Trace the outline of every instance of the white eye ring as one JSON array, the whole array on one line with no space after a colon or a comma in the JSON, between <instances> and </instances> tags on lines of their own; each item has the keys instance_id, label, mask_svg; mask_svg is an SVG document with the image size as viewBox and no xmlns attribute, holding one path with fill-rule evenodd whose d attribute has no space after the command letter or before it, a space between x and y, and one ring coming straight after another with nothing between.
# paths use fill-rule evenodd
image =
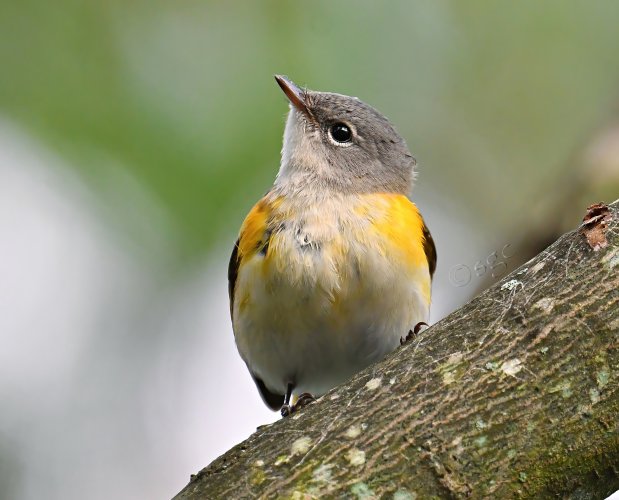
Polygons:
<instances>
[{"instance_id":1,"label":"white eye ring","mask_svg":"<svg viewBox=\"0 0 619 500\"><path fill-rule=\"evenodd\" d=\"M335 145L341 147L348 147L353 144L352 140L355 134L354 129L349 125L343 122L337 122L331 125L330 124L327 134L330 142Z\"/></svg>"}]
</instances>

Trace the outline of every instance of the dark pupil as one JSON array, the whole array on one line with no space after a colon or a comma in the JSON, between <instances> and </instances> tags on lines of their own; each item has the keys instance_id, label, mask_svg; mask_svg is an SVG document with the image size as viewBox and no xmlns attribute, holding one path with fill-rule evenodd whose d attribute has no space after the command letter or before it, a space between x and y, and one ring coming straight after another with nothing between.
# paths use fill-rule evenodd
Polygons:
<instances>
[{"instance_id":1,"label":"dark pupil","mask_svg":"<svg viewBox=\"0 0 619 500\"><path fill-rule=\"evenodd\" d=\"M343 142L341 143L347 142L351 140L351 132L348 126L342 123L337 123L331 127L331 134L334 140L338 142Z\"/></svg>"}]
</instances>

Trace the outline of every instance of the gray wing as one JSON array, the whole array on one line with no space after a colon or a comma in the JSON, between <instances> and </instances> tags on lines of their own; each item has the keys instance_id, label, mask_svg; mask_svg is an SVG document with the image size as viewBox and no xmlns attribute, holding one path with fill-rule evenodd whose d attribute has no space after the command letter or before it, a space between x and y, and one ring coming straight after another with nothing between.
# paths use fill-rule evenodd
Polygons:
<instances>
[{"instance_id":1,"label":"gray wing","mask_svg":"<svg viewBox=\"0 0 619 500\"><path fill-rule=\"evenodd\" d=\"M430 274L431 278L432 278L436 268L437 260L437 254L435 245L433 239L429 230L422 218L423 246L423 248L428 262Z\"/></svg>"}]
</instances>

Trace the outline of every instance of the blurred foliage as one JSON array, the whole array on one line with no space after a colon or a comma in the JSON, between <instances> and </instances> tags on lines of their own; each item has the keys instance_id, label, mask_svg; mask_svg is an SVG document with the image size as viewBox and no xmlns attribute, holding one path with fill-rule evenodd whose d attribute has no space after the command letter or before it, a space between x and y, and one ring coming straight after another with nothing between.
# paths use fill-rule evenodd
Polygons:
<instances>
[{"instance_id":1,"label":"blurred foliage","mask_svg":"<svg viewBox=\"0 0 619 500\"><path fill-rule=\"evenodd\" d=\"M504 227L521 213L544 185L552 185L573 148L601 119L616 96L619 77L619 3L610 0L594 2L552 0L500 1L373 2L369 0L294 2L152 1L4 0L0 7L0 111L41 138L62 155L99 191L117 221L126 225L127 233L139 238L144 219L132 220L132 199L117 189L118 169L129 174L163 209L174 230L179 259L200 255L219 237L231 238L251 203L268 188L277 168L286 102L271 77L281 72L312 88L356 95L379 108L394 121L421 162L421 184L456 199L476 213L488 228Z\"/></svg>"}]
</instances>

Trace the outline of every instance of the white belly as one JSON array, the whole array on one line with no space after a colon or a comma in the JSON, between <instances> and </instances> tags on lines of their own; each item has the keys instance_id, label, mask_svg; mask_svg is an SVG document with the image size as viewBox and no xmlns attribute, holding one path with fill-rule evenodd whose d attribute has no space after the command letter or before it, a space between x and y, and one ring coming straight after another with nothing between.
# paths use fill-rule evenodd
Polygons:
<instances>
[{"instance_id":1,"label":"white belly","mask_svg":"<svg viewBox=\"0 0 619 500\"><path fill-rule=\"evenodd\" d=\"M428 322L429 301L422 291L430 279L427 267L412 268L380 242L376 241L377 235L366 228L355 226L340 217L331 223L322 216L314 220L306 218L301 226L287 227L271 237L268 258L261 254L252 255L239 270L233 317L235 337L239 351L252 373L261 379L272 392L284 394L289 383L294 385L296 394L304 392L320 395L395 349L411 329L420 321Z\"/></svg>"}]
</instances>

